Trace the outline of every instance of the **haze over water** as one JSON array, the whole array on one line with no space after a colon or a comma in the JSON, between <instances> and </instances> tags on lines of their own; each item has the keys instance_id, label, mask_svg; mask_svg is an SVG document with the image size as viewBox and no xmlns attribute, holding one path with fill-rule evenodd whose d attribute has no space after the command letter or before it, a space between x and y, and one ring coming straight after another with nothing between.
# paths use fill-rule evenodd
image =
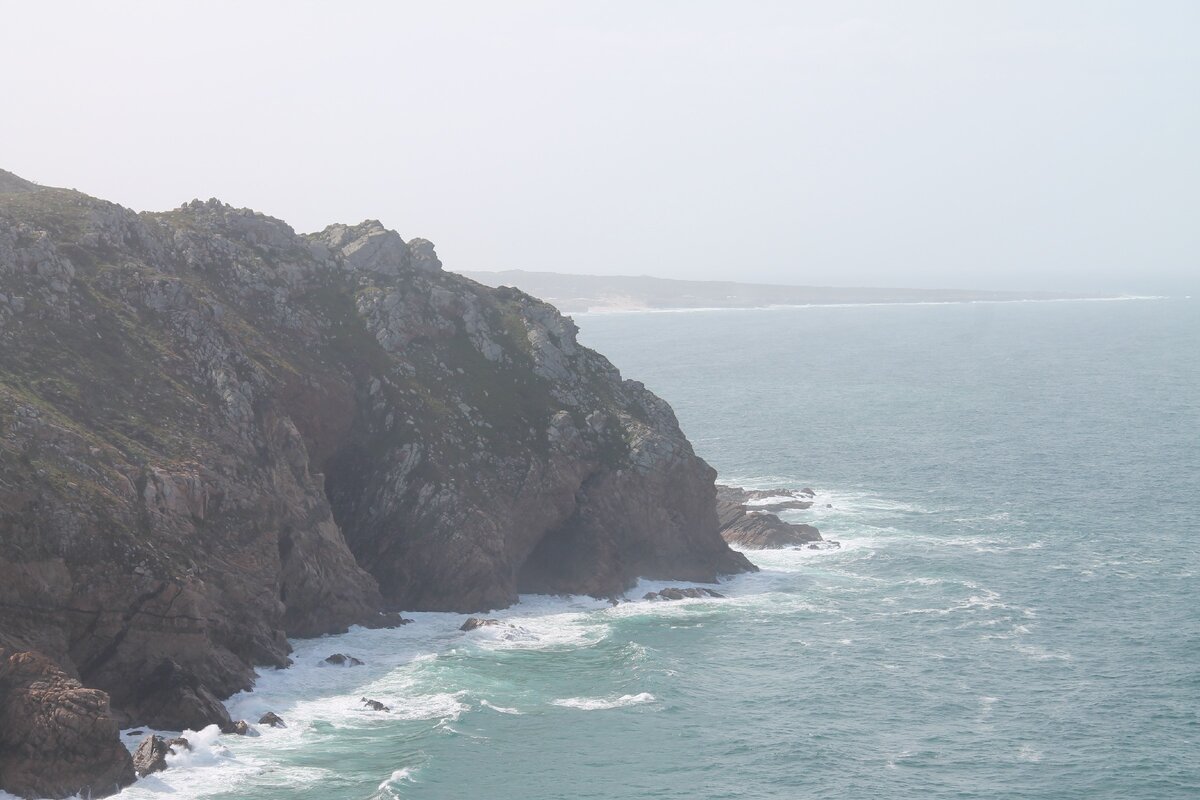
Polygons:
<instances>
[{"instance_id":1,"label":"haze over water","mask_svg":"<svg viewBox=\"0 0 1200 800\"><path fill-rule=\"evenodd\" d=\"M797 284L1129 294L1197 294L1200 187L1200 5L1187 0L966 3L870 0L844 2L558 2L360 3L348 14L311 2L107 3L7 3L0 33L0 90L11 125L0 126L4 168L41 183L70 186L146 211L213 196L285 219L302 231L378 218L404 235L430 238L453 270L509 269Z\"/></svg>"},{"instance_id":2,"label":"haze over water","mask_svg":"<svg viewBox=\"0 0 1200 800\"><path fill-rule=\"evenodd\" d=\"M818 506L794 514L843 544L841 550L751 552L762 572L730 579L718 587L729 599L660 603L533 597L498 615L520 628L459 633L462 615L420 614L405 628L296 642L295 668L263 674L257 691L229 701L235 719L275 709L290 726L247 739L193 734L198 750L124 792L122 798L183 797L240 798L935 798L1194 798L1200 790L1200 622L1194 613L1200 556L1193 530L1197 518L1200 318L1190 300L840 308L580 316L581 337L671 401L696 447L729 482L758 487L814 487ZM329 652L349 652L368 663L352 670L317 665ZM389 715L363 710L363 695L389 704ZM629 597L666 585L643 583Z\"/></svg>"}]
</instances>

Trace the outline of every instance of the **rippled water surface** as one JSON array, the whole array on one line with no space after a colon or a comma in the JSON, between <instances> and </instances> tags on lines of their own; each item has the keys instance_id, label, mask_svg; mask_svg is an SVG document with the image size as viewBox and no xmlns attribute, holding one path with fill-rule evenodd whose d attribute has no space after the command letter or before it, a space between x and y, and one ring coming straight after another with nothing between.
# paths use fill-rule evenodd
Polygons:
<instances>
[{"instance_id":1,"label":"rippled water surface","mask_svg":"<svg viewBox=\"0 0 1200 800\"><path fill-rule=\"evenodd\" d=\"M195 736L199 745L167 772L140 782L121 797L308 798L1136 798L1163 800L1200 797L1200 531L1200 314L1190 301L1113 302L871 307L581 316L582 339L673 403L696 448L729 482L758 487L814 487L818 507L793 514L844 544L840 551L751 552L762 572L731 579L719 588L729 599L623 604L531 597L500 615L519 627L459 633L459 615L418 614L412 626L296 643L296 668L262 675L259 690L229 702L235 718L276 710L290 725L254 738ZM317 666L331 652L347 652L368 662L352 669ZM389 704L388 715L363 710L361 696Z\"/></svg>"}]
</instances>

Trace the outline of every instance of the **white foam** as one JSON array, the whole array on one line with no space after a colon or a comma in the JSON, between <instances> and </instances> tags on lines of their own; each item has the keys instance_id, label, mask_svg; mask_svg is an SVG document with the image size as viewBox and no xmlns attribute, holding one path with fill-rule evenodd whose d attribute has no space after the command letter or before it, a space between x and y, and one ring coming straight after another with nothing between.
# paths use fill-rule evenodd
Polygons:
<instances>
[{"instance_id":1,"label":"white foam","mask_svg":"<svg viewBox=\"0 0 1200 800\"><path fill-rule=\"evenodd\" d=\"M865 491L815 489L813 497L797 494L796 487L819 482L807 479L799 480L793 476L765 475L722 475L717 479L721 483L753 491L771 491L779 493L770 497L748 501L746 506L759 506L791 500L812 501L812 506L806 509L787 509L777 512L782 518L801 519L811 518L848 519L865 519L874 517L920 515L957 510L952 508L934 508L906 499L887 498Z\"/></svg>"},{"instance_id":2,"label":"white foam","mask_svg":"<svg viewBox=\"0 0 1200 800\"><path fill-rule=\"evenodd\" d=\"M609 635L607 627L594 619L593 612L607 608L608 602L588 597L574 598L568 601L570 609L563 611L563 599L551 597L524 595L518 605L493 616L510 626L490 626L471 631L463 640L471 646L496 650L531 650L577 648L594 644Z\"/></svg>"},{"instance_id":3,"label":"white foam","mask_svg":"<svg viewBox=\"0 0 1200 800\"><path fill-rule=\"evenodd\" d=\"M579 697L551 700L552 705L583 710L605 710L655 702L655 696L649 693L644 692L634 695L628 694L615 698L585 698Z\"/></svg>"},{"instance_id":4,"label":"white foam","mask_svg":"<svg viewBox=\"0 0 1200 800\"><path fill-rule=\"evenodd\" d=\"M808 496L790 492L782 492L778 494L755 498L749 500L744 503L746 507L751 508L771 505L799 500L805 502L813 502L815 505L815 499ZM803 509L784 509L788 511L805 510Z\"/></svg>"},{"instance_id":5,"label":"white foam","mask_svg":"<svg viewBox=\"0 0 1200 800\"><path fill-rule=\"evenodd\" d=\"M241 758L219 740L220 732L214 724L199 731L184 730L181 735L189 741L189 749L175 748L173 753L166 755L167 770L140 779L120 793L121 800L149 800L168 794L192 798L218 794L243 781L264 772L264 763L254 758ZM245 744L247 740L240 740L238 744ZM288 786L293 785L289 775Z\"/></svg>"},{"instance_id":6,"label":"white foam","mask_svg":"<svg viewBox=\"0 0 1200 800\"><path fill-rule=\"evenodd\" d=\"M232 753L220 740L221 733L217 725L213 724L198 731L184 730L180 735L188 741L188 747L176 747L166 756L165 761L168 768L180 768L210 766L216 765L233 758Z\"/></svg>"},{"instance_id":7,"label":"white foam","mask_svg":"<svg viewBox=\"0 0 1200 800\"><path fill-rule=\"evenodd\" d=\"M376 797L385 798L400 798L401 795L398 790L400 785L414 782L414 778L415 770L411 768L401 768L392 772L390 776L378 785Z\"/></svg>"},{"instance_id":8,"label":"white foam","mask_svg":"<svg viewBox=\"0 0 1200 800\"><path fill-rule=\"evenodd\" d=\"M504 707L493 704L485 699L480 701L481 706L491 709L499 713L513 715L522 715L525 713L515 708Z\"/></svg>"},{"instance_id":9,"label":"white foam","mask_svg":"<svg viewBox=\"0 0 1200 800\"><path fill-rule=\"evenodd\" d=\"M378 789L382 791L397 783L406 782L410 782L414 771L409 768L402 768L392 772L388 779L384 781L379 785Z\"/></svg>"}]
</instances>

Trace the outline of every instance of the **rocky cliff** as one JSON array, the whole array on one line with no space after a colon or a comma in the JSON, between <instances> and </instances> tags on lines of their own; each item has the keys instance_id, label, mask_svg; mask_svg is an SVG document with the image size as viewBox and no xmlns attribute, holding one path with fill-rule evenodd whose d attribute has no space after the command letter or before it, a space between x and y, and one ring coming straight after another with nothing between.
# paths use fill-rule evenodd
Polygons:
<instances>
[{"instance_id":1,"label":"rocky cliff","mask_svg":"<svg viewBox=\"0 0 1200 800\"><path fill-rule=\"evenodd\" d=\"M279 220L212 200L143 215L73 191L42 188L0 171L0 652L37 653L69 680L109 694L116 721L170 728L229 722L220 699L251 685L254 666L287 664L287 636L317 635L356 624L389 625L385 609L481 610L513 603L519 592L620 593L639 576L705 581L752 567L719 536L712 470L694 454L668 405L575 340L576 327L553 308L514 289L491 289L442 270L431 242L404 239L373 221L300 236ZM12 782L0 739L0 788ZM109 713L97 702L87 714L101 720Z\"/></svg>"}]
</instances>

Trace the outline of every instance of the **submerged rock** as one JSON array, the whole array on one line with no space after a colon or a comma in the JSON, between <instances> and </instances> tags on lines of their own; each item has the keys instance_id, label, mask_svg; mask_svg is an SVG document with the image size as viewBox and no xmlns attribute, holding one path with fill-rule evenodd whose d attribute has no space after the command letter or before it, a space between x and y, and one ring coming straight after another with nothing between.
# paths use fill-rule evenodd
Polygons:
<instances>
[{"instance_id":1,"label":"submerged rock","mask_svg":"<svg viewBox=\"0 0 1200 800\"><path fill-rule=\"evenodd\" d=\"M286 728L287 726L283 719L273 712L269 711L261 716L258 722L263 725L268 725L275 728Z\"/></svg>"},{"instance_id":2,"label":"submerged rock","mask_svg":"<svg viewBox=\"0 0 1200 800\"><path fill-rule=\"evenodd\" d=\"M834 540L824 540L819 542L814 542L807 545L807 549L816 550L832 550L841 548L841 542Z\"/></svg>"},{"instance_id":3,"label":"submerged rock","mask_svg":"<svg viewBox=\"0 0 1200 800\"><path fill-rule=\"evenodd\" d=\"M472 631L484 627L505 625L500 620L471 617L466 620L459 628L460 631Z\"/></svg>"},{"instance_id":4,"label":"submerged rock","mask_svg":"<svg viewBox=\"0 0 1200 800\"><path fill-rule=\"evenodd\" d=\"M398 612L392 611L386 611L375 615L369 616L361 622L362 626L371 629L394 629L412 623L413 620L402 617Z\"/></svg>"},{"instance_id":5,"label":"submerged rock","mask_svg":"<svg viewBox=\"0 0 1200 800\"><path fill-rule=\"evenodd\" d=\"M390 712L391 708L381 702L363 697L360 701L371 710L382 712Z\"/></svg>"},{"instance_id":6,"label":"submerged rock","mask_svg":"<svg viewBox=\"0 0 1200 800\"><path fill-rule=\"evenodd\" d=\"M362 666L364 662L355 657L340 653L336 653L331 655L324 659L324 663L335 665L346 666L350 667L355 666Z\"/></svg>"},{"instance_id":7,"label":"submerged rock","mask_svg":"<svg viewBox=\"0 0 1200 800\"><path fill-rule=\"evenodd\" d=\"M710 589L699 587L690 587L686 588L670 587L657 592L650 592L643 596L643 600L675 600L705 598L724 598L725 595Z\"/></svg>"}]
</instances>

